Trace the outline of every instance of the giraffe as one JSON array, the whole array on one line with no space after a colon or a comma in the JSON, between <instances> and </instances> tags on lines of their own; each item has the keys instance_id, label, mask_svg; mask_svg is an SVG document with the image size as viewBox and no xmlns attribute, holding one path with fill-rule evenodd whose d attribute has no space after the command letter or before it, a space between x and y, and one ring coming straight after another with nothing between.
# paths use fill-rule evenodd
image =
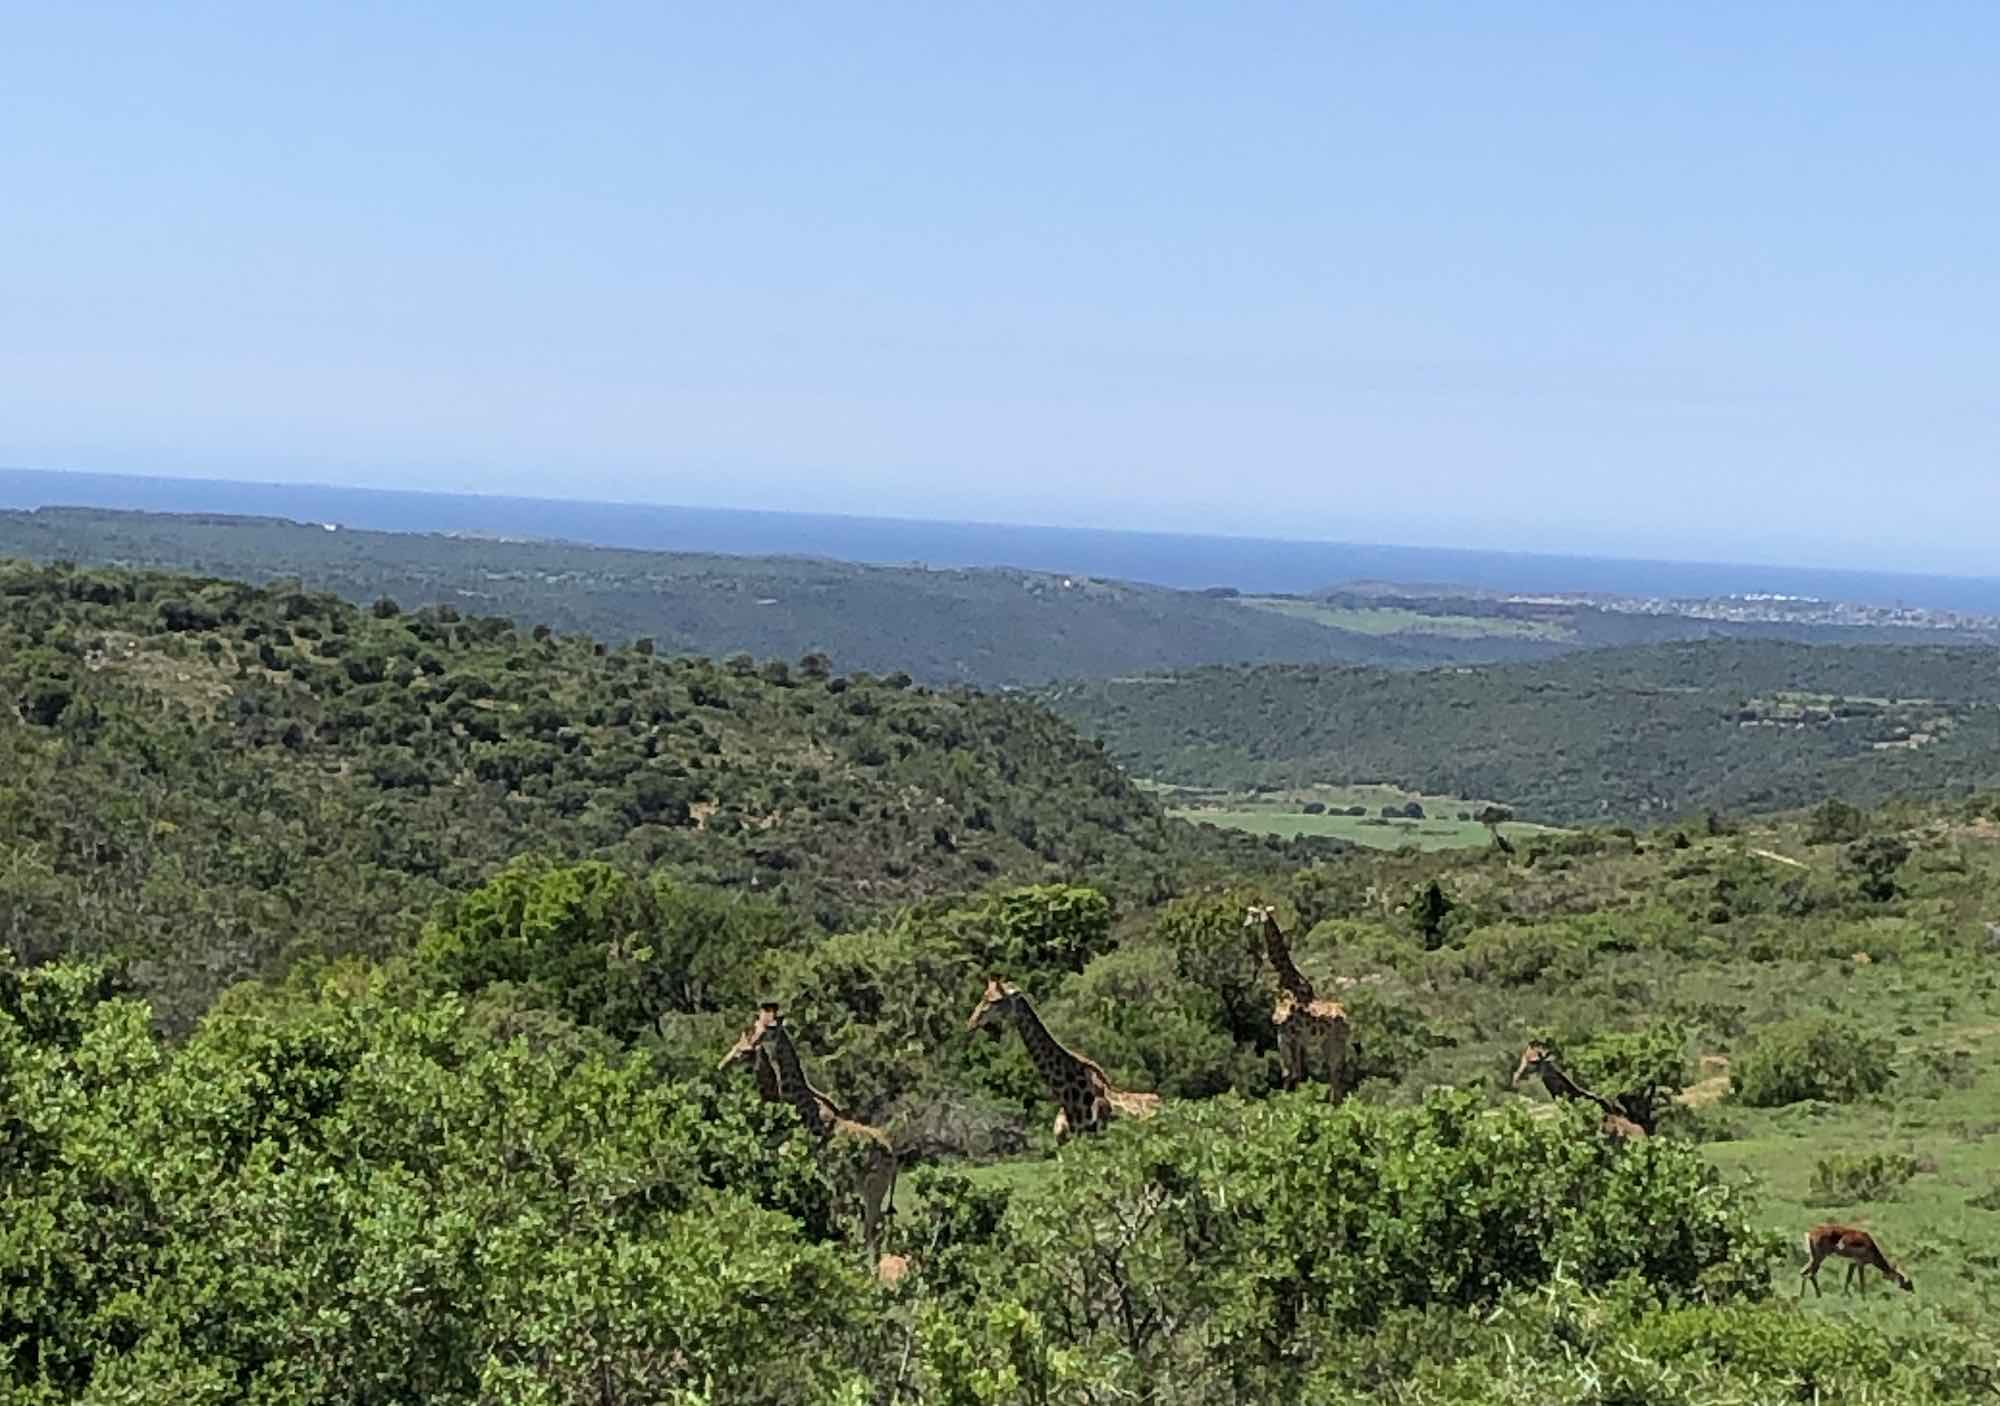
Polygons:
<instances>
[{"instance_id":1,"label":"giraffe","mask_svg":"<svg viewBox=\"0 0 2000 1406\"><path fill-rule=\"evenodd\" d=\"M1628 1141L1645 1138L1648 1130L1628 1117L1616 1102L1582 1086L1560 1066L1552 1052L1542 1045L1530 1044L1524 1050L1511 1083L1517 1085L1530 1074L1537 1075L1553 1099L1564 1100L1583 1100L1599 1106L1605 1115L1599 1130L1609 1136Z\"/></svg>"},{"instance_id":2,"label":"giraffe","mask_svg":"<svg viewBox=\"0 0 2000 1406\"><path fill-rule=\"evenodd\" d=\"M899 1162L885 1132L854 1119L809 1083L776 1003L762 1003L757 1017L722 1059L718 1069L749 1061L755 1066L760 1092L767 1100L791 1103L821 1153L835 1137L842 1140L842 1147L860 1152L860 1163L856 1179L862 1203L863 1239L871 1262L879 1262L881 1229L885 1202L891 1215Z\"/></svg>"},{"instance_id":3,"label":"giraffe","mask_svg":"<svg viewBox=\"0 0 2000 1406\"><path fill-rule=\"evenodd\" d=\"M997 1019L1011 1019L1058 1109L1053 1131L1059 1147L1073 1135L1097 1132L1116 1117L1148 1118L1159 1110L1160 1095L1117 1089L1101 1066L1061 1045L1048 1031L1023 993L1006 979L994 974L987 980L984 995L968 1019L967 1030L977 1030Z\"/></svg>"},{"instance_id":4,"label":"giraffe","mask_svg":"<svg viewBox=\"0 0 2000 1406\"><path fill-rule=\"evenodd\" d=\"M1267 904L1249 907L1245 927L1262 932L1264 949L1276 973L1280 989L1271 1018L1277 1028L1282 1075L1285 1089L1295 1089L1308 1078L1310 1064L1317 1062L1324 1068L1330 1102L1338 1102L1343 1097L1342 1078L1350 1029L1344 1008L1339 1002L1318 998L1313 984L1293 962L1287 942L1277 922L1275 909Z\"/></svg>"}]
</instances>

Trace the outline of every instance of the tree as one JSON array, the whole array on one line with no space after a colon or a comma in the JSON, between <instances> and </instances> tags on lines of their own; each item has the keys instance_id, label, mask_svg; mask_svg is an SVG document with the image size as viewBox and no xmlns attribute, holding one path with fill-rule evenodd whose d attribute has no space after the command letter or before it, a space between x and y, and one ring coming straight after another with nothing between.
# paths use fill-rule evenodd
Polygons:
<instances>
[{"instance_id":1,"label":"tree","mask_svg":"<svg viewBox=\"0 0 2000 1406\"><path fill-rule=\"evenodd\" d=\"M1812 822L1805 840L1808 845L1818 845L1846 843L1862 839L1868 830L1866 816L1856 807L1836 798L1828 798L1812 814Z\"/></svg>"},{"instance_id":2,"label":"tree","mask_svg":"<svg viewBox=\"0 0 2000 1406\"><path fill-rule=\"evenodd\" d=\"M1853 878L1861 896L1873 902L1888 902L1898 895L1897 873L1911 855L1908 843L1895 835L1876 835L1849 845L1842 853L1842 866Z\"/></svg>"},{"instance_id":3,"label":"tree","mask_svg":"<svg viewBox=\"0 0 2000 1406\"><path fill-rule=\"evenodd\" d=\"M1435 878L1419 888L1410 906L1411 918L1427 950L1434 950L1442 944L1445 923L1455 905Z\"/></svg>"}]
</instances>

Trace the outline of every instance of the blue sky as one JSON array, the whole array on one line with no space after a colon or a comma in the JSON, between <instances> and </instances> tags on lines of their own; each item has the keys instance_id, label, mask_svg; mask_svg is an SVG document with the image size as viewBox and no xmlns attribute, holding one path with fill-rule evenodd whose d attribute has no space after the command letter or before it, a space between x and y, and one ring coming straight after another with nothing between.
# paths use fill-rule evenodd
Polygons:
<instances>
[{"instance_id":1,"label":"blue sky","mask_svg":"<svg viewBox=\"0 0 2000 1406\"><path fill-rule=\"evenodd\" d=\"M1990 573L2000 505L2000 96L2000 9L1966 5L1765 4L528 5L7 4L0 88L0 464L691 503Z\"/></svg>"}]
</instances>

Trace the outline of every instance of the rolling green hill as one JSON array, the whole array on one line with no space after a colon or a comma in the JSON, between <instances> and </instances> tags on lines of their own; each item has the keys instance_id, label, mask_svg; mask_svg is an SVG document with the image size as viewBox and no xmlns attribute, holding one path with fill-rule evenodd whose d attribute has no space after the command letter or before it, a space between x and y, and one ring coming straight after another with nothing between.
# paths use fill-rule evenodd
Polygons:
<instances>
[{"instance_id":1,"label":"rolling green hill","mask_svg":"<svg viewBox=\"0 0 2000 1406\"><path fill-rule=\"evenodd\" d=\"M987 687L1239 661L1314 660L1413 666L1463 658L1539 657L1554 647L1538 641L1383 636L1246 606L1228 597L1074 576L1001 569L961 570L867 566L818 559L649 552L566 544L343 530L276 519L46 509L0 513L0 556L151 568L263 582L293 579L364 605L384 595L413 604L443 602L469 613L510 616L526 631L538 624L614 642L651 637L662 653L796 658L809 651L828 653L842 668L906 673L926 682Z\"/></svg>"},{"instance_id":2,"label":"rolling green hill","mask_svg":"<svg viewBox=\"0 0 2000 1406\"><path fill-rule=\"evenodd\" d=\"M642 646L615 649L445 607L405 612L387 599L364 611L331 595L157 574L0 563L0 944L33 961L60 952L136 957L142 983L177 1020L193 1014L225 983L300 952L386 952L432 901L531 850L661 867L772 901L797 921L832 928L856 913L1001 880L1112 874L1134 894L1168 893L1205 864L1265 854L1247 840L1233 849L1165 815L1095 748L1029 701L912 686L906 676L835 675L818 656L792 664L663 659Z\"/></svg>"},{"instance_id":3,"label":"rolling green hill","mask_svg":"<svg viewBox=\"0 0 2000 1406\"><path fill-rule=\"evenodd\" d=\"M1218 788L1383 782L1443 795L1500 798L1529 819L1553 823L1672 816L1709 809L1770 810L1805 804L1831 793L1869 801L1900 794L1945 793L2000 780L2000 656L1982 647L1818 646L1726 640L1587 652L1538 663L1422 671L1274 666L1062 685L1041 695L1134 774L1170 783Z\"/></svg>"},{"instance_id":4,"label":"rolling green hill","mask_svg":"<svg viewBox=\"0 0 2000 1406\"><path fill-rule=\"evenodd\" d=\"M1074 575L1001 569L955 570L857 565L822 559L634 551L573 544L362 531L267 518L48 508L0 514L0 556L177 571L258 582L294 582L365 605L385 595L411 605L435 603L616 643L650 637L664 654L795 658L824 652L845 670L903 671L924 682L993 687L1146 674L1218 664L1302 662L1412 668L1459 663L1532 662L1587 648L1689 639L1740 639L1821 643L1993 643L1994 636L1889 626L1737 621L1435 593L1409 594L1378 586L1283 598L1240 596L1226 589L1182 591Z\"/></svg>"}]
</instances>

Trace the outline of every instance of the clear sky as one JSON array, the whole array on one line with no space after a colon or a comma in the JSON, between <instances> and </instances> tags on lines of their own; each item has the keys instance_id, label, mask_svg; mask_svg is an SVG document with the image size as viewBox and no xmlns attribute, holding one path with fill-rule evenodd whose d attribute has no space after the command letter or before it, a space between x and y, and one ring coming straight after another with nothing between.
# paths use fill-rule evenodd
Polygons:
<instances>
[{"instance_id":1,"label":"clear sky","mask_svg":"<svg viewBox=\"0 0 2000 1406\"><path fill-rule=\"evenodd\" d=\"M2000 6L1920 3L1092 4L96 4L0 4L0 464L706 504L1972 572L2000 572Z\"/></svg>"}]
</instances>

